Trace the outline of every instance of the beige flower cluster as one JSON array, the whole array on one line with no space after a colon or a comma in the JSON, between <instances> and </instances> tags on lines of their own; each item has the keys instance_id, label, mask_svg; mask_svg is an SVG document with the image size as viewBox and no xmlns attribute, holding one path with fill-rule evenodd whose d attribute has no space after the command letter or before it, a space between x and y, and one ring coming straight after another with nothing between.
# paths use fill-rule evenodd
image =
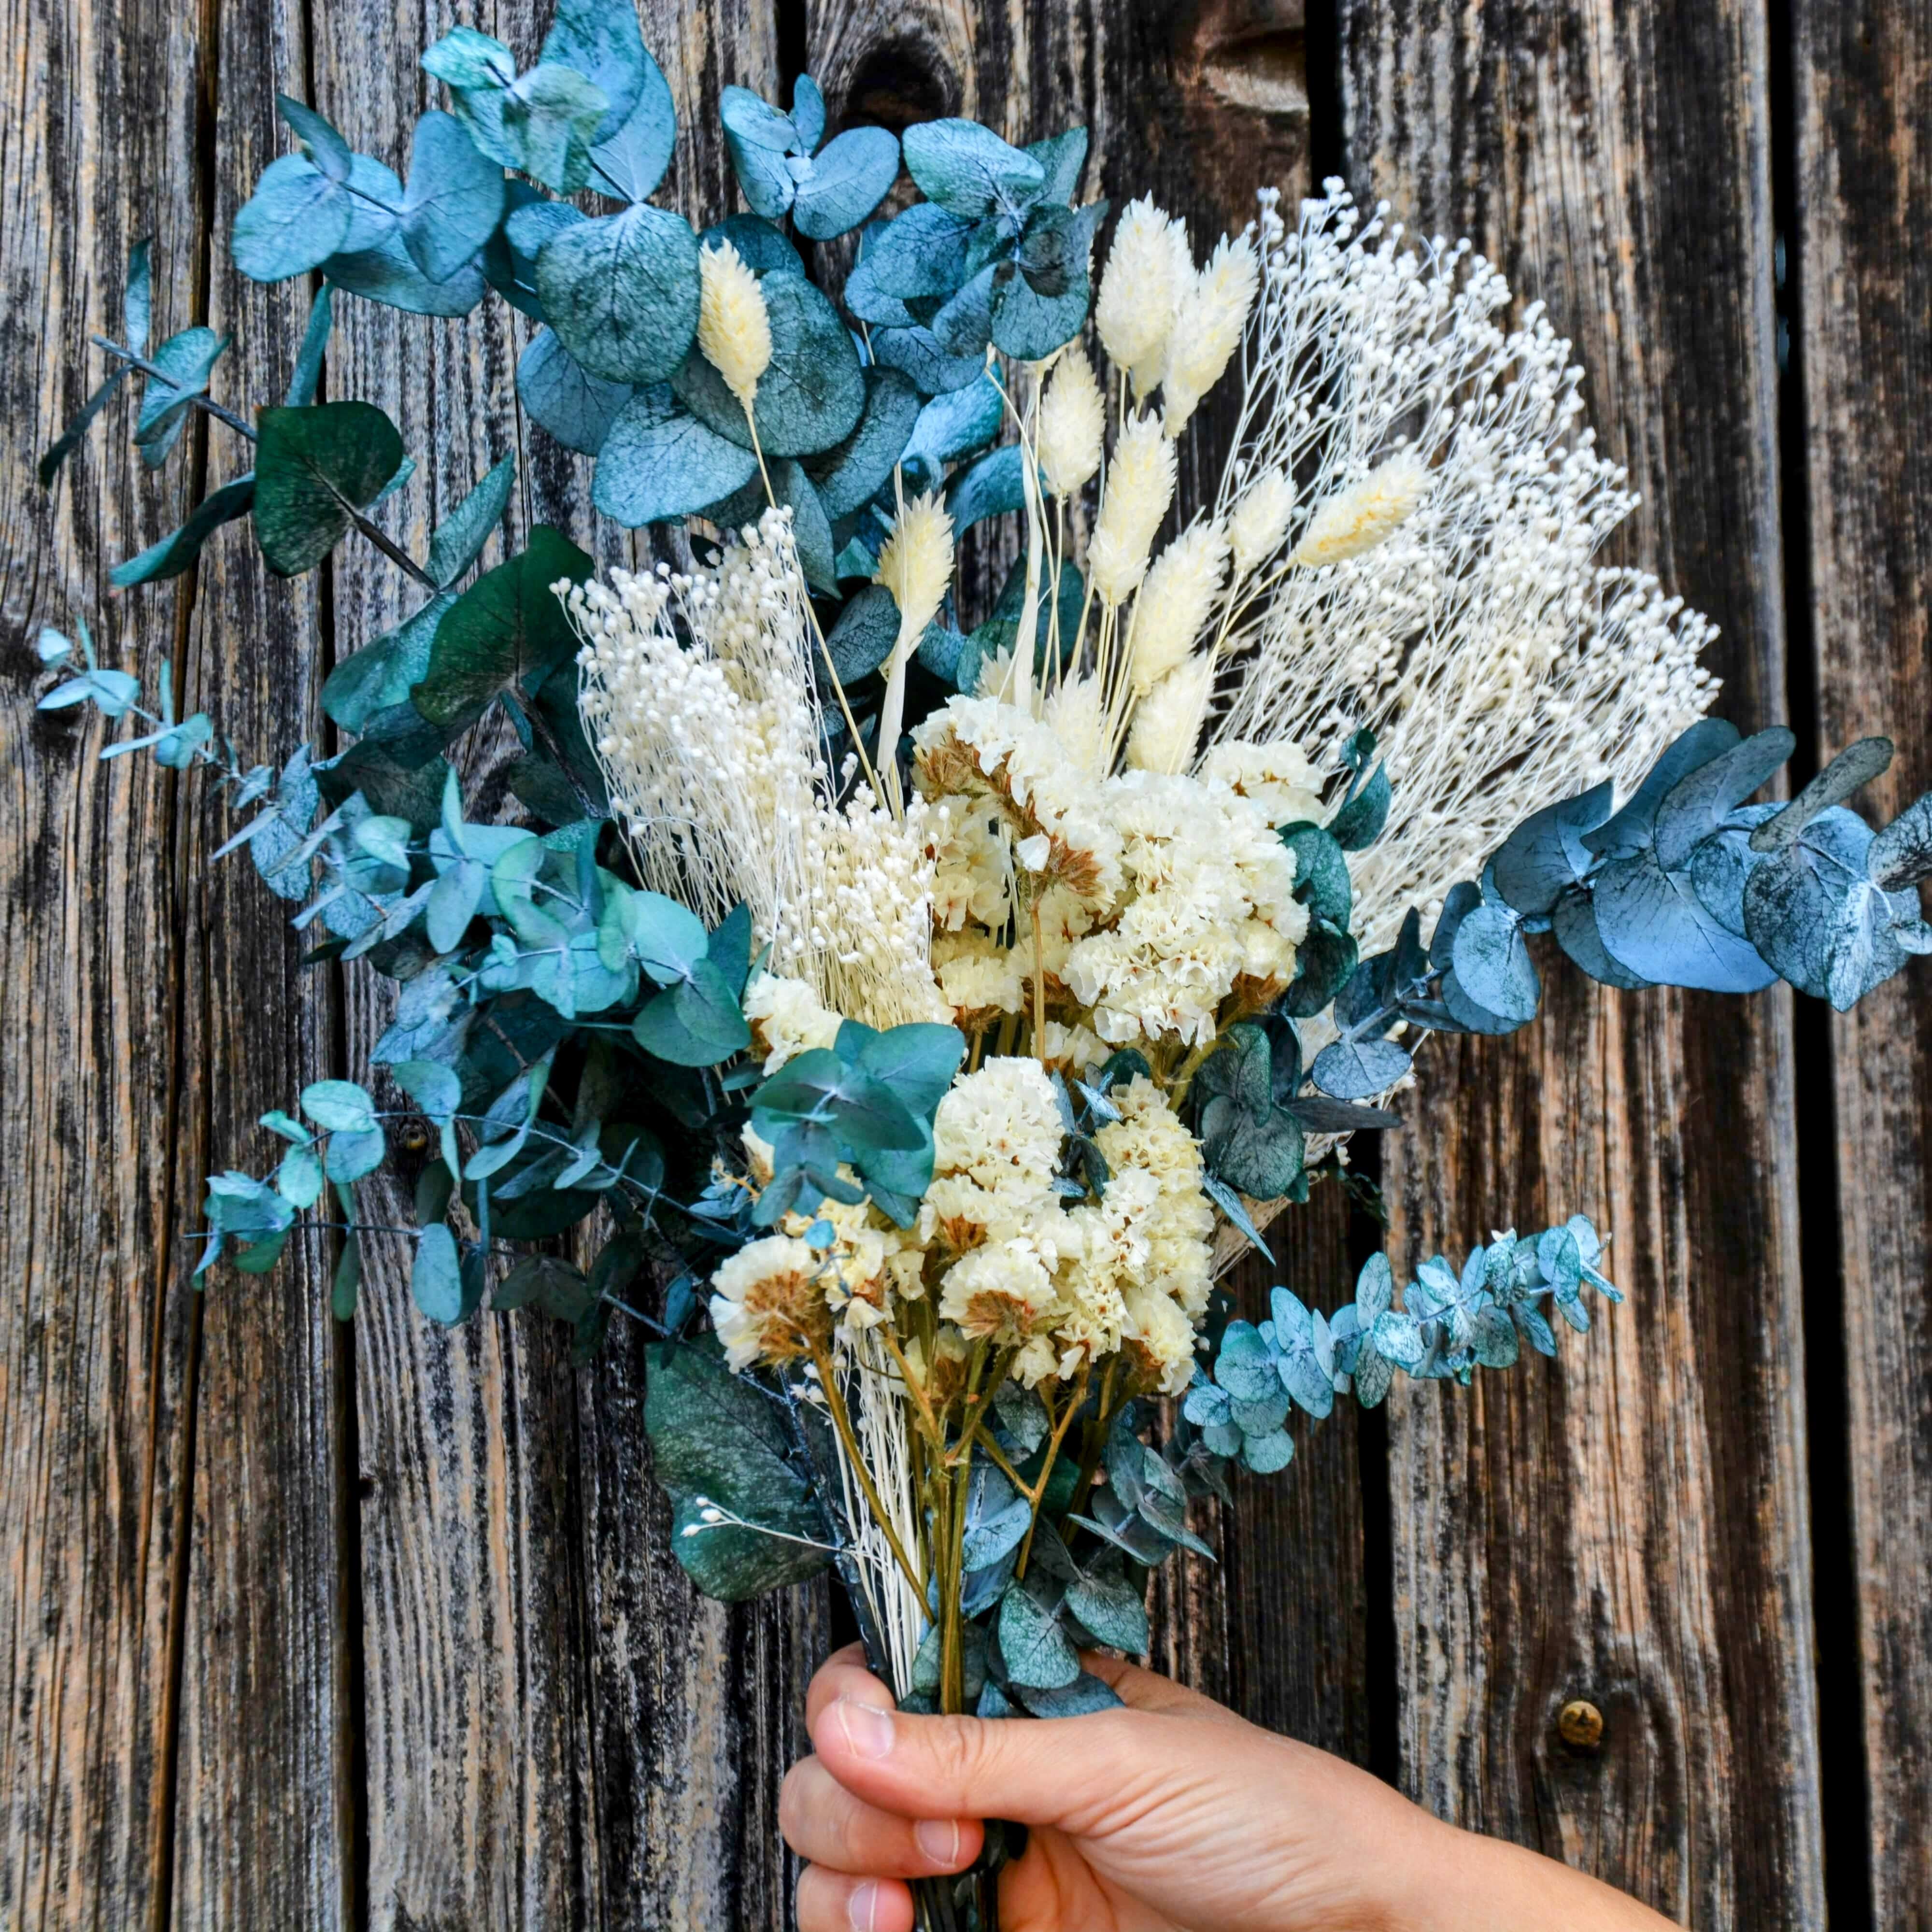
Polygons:
<instances>
[{"instance_id":1,"label":"beige flower cluster","mask_svg":"<svg viewBox=\"0 0 1932 1932\"><path fill-rule=\"evenodd\" d=\"M1198 776L1137 770L1100 777L1069 753L1053 725L995 700L956 698L915 732L916 782L934 811L934 959L941 992L964 1030L983 1034L1004 1015L1052 1020L1060 1030L1049 1055L1134 1044L1161 1054L1207 1044L1226 1020L1264 1005L1291 980L1307 914L1293 898L1294 862L1274 826L1319 812L1313 773L1293 747L1220 747L1214 769Z\"/></svg>"},{"instance_id":2,"label":"beige flower cluster","mask_svg":"<svg viewBox=\"0 0 1932 1932\"><path fill-rule=\"evenodd\" d=\"M1103 1192L1070 1202L1056 1183L1065 1137L1058 1100L1046 1071L1036 1058L997 1057L958 1080L940 1104L934 1124L934 1174L914 1228L899 1230L869 1205L824 1203L810 1216L787 1215L778 1232L751 1244L722 1263L712 1276L712 1316L734 1367L818 1357L874 1329L886 1329L915 1379L944 1378L982 1342L1029 1388L1049 1377L1070 1382L1096 1363L1123 1354L1139 1385L1172 1394L1186 1385L1193 1368L1195 1326L1205 1312L1210 1285L1214 1212L1202 1192L1199 1149L1154 1083L1140 1077L1114 1091L1120 1117L1096 1136L1110 1172ZM838 1018L813 1012L809 992L794 980L758 992L759 1040L776 1056L812 1042ZM746 1186L754 1191L770 1178L770 1150L748 1132Z\"/></svg>"}]
</instances>

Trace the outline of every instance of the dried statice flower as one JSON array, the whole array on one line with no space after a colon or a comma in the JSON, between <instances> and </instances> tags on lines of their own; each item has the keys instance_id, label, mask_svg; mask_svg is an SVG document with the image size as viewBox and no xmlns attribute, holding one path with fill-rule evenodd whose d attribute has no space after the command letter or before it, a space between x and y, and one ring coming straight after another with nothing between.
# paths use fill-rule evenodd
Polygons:
<instances>
[{"instance_id":1,"label":"dried statice flower","mask_svg":"<svg viewBox=\"0 0 1932 1932\"><path fill-rule=\"evenodd\" d=\"M756 278L728 239L706 244L700 253L700 295L697 339L700 352L713 365L749 416L758 383L771 363L773 350L768 308Z\"/></svg>"},{"instance_id":2,"label":"dried statice flower","mask_svg":"<svg viewBox=\"0 0 1932 1932\"><path fill-rule=\"evenodd\" d=\"M1063 498L1076 494L1096 472L1100 464L1106 418L1105 403L1090 362L1078 344L1070 347L1054 364L1040 397L1037 430L1038 463L1048 493Z\"/></svg>"},{"instance_id":3,"label":"dried statice flower","mask_svg":"<svg viewBox=\"0 0 1932 1932\"><path fill-rule=\"evenodd\" d=\"M1242 338L1259 284L1259 265L1254 248L1245 236L1233 241L1223 236L1208 263L1190 277L1180 296L1170 338L1162 386L1164 430L1171 439L1180 433L1203 397L1220 380Z\"/></svg>"},{"instance_id":4,"label":"dried statice flower","mask_svg":"<svg viewBox=\"0 0 1932 1932\"><path fill-rule=\"evenodd\" d=\"M1131 202L1120 216L1102 274L1094 313L1096 331L1115 368L1131 376L1137 397L1144 397L1160 383L1165 372L1169 339L1183 290L1193 274L1185 224L1166 214L1149 197Z\"/></svg>"},{"instance_id":5,"label":"dried statice flower","mask_svg":"<svg viewBox=\"0 0 1932 1932\"><path fill-rule=\"evenodd\" d=\"M1173 448L1152 415L1137 412L1124 424L1108 464L1099 515L1088 554L1093 587L1105 604L1118 606L1133 592L1144 576L1152 542L1173 497L1177 472Z\"/></svg>"},{"instance_id":6,"label":"dried statice flower","mask_svg":"<svg viewBox=\"0 0 1932 1932\"><path fill-rule=\"evenodd\" d=\"M1246 376L1237 444L1225 473L1216 512L1232 525L1243 496L1271 471L1295 481L1312 512L1293 537L1304 566L1334 559L1338 532L1378 521L1343 509L1366 478L1409 478L1394 497L1406 514L1366 550L1263 580L1234 615L1211 743L1299 742L1332 772L1339 741L1362 724L1376 730L1394 782L1394 807L1382 837L1352 860L1363 950L1386 947L1411 903L1431 922L1450 883L1472 877L1515 826L1558 797L1606 777L1631 790L1666 744L1708 706L1718 686L1697 662L1712 629L1645 575L1599 564L1600 544L1634 507L1624 473L1600 456L1583 421L1579 372L1538 304L1510 331L1499 320L1512 299L1502 277L1464 244L1412 244L1378 212L1365 222L1337 182L1287 232L1264 199L1264 275L1244 358ZM1407 501L1425 471L1426 494Z\"/></svg>"}]
</instances>

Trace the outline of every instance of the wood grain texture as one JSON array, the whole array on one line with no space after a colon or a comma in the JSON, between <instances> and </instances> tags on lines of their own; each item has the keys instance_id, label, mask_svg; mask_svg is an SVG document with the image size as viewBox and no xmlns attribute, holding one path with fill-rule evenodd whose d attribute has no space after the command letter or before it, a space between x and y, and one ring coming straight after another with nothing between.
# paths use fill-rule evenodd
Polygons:
<instances>
[{"instance_id":1,"label":"wood grain texture","mask_svg":"<svg viewBox=\"0 0 1932 1932\"><path fill-rule=\"evenodd\" d=\"M1922 425L1932 364L1932 280L1923 242L1932 201L1921 147L1932 107L1932 14L1924 4L1857 10L1805 3L1794 9L1798 274L1810 551L1820 760L1861 735L1883 732L1898 746L1894 770L1870 794L1877 823L1932 785L1932 659L1926 612L1932 586L1932 543L1922 508L1932 478ZM1926 1162L1932 1106L1932 1013L1925 968L1916 964L1832 1026L1852 1517L1874 1922L1883 1925L1932 1922L1932 1598L1924 1586L1932 1560L1932 1209Z\"/></svg>"},{"instance_id":2,"label":"wood grain texture","mask_svg":"<svg viewBox=\"0 0 1932 1932\"><path fill-rule=\"evenodd\" d=\"M326 1306L333 1256L326 1237L307 1234L268 1276L214 1273L200 1300L192 1417L193 1509L179 1637L172 1923L209 1928L346 1923L352 1874L339 1549L343 1504L334 1329ZM178 1032L182 1076L172 1148L173 1215L181 1228L200 1226L203 1176L226 1167L267 1172L283 1149L255 1120L335 1070L335 1010L330 980L298 965L305 945L244 857L215 865L208 856L235 827L226 806L197 774L178 787L178 862L184 884ZM264 289L240 277L219 244L260 171L284 146L272 92L302 69L304 22L298 6L262 4L212 12L200 60L209 100L230 104L204 131L214 161L202 208L209 322L236 339L216 392L248 414L282 394L306 318L309 292L299 283ZM206 710L249 759L285 760L312 730L328 644L317 580L272 577L245 530L231 529L209 545L200 568L180 684L187 704ZM252 466L252 449L224 427L201 423L201 472L211 488ZM190 1301L193 1244L179 1243L170 1294ZM142 608L165 611L166 592L135 593Z\"/></svg>"},{"instance_id":3,"label":"wood grain texture","mask_svg":"<svg viewBox=\"0 0 1932 1932\"><path fill-rule=\"evenodd\" d=\"M74 614L86 614L106 661L154 672L175 642L170 620L108 602L106 571L176 520L185 492L179 472L152 478L125 456L129 406L118 398L51 494L34 481L32 466L101 378L104 358L80 350L88 330L118 330L128 246L152 228L158 255L184 263L197 244L194 181L174 160L194 149L194 64L164 4L50 6L12 0L0 16L10 53L0 127L0 410L9 428L0 466L0 1015L8 1048L0 1087L0 1156L10 1182L0 1244L9 1289L0 1318L0 1923L38 1928L148 1922L165 1888L170 1612L185 1477L179 1428L188 1366L186 1304L167 1292L165 1260L172 1211L165 1145L176 1074L169 1026L178 980L171 781L146 760L96 762L109 730L83 711L36 714L34 702L53 683L32 648L43 622L74 634ZM190 289L178 280L163 298L158 320L185 325Z\"/></svg>"},{"instance_id":4,"label":"wood grain texture","mask_svg":"<svg viewBox=\"0 0 1932 1932\"><path fill-rule=\"evenodd\" d=\"M1391 1412L1391 1482L1402 1781L1436 1810L1569 1858L1694 1924L1816 1925L1822 1916L1787 997L1734 1002L1660 992L1616 996L1556 972L1543 1019L1519 1041L1432 1044L1388 1166L1396 1262L1582 1210L1615 1232L1611 1269L1633 1303L1550 1367L1536 1362L1469 1390L1399 1388ZM1762 10L1726 0L1634 10L1582 0L1462 8L1430 0L1348 0L1342 10L1345 135L1352 179L1429 232L1468 232L1576 338L1601 436L1644 494L1624 550L1720 621L1724 712L1748 729L1783 715L1785 671L1776 464L1767 50ZM1553 1735L1557 1708L1578 1694L1604 1708L1610 1729L1599 1755L1573 1758Z\"/></svg>"}]
</instances>

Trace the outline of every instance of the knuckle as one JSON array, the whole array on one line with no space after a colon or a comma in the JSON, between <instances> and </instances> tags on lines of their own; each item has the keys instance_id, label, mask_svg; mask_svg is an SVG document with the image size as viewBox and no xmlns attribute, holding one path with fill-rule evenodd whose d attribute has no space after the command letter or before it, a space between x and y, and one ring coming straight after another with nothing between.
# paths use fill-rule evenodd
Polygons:
<instances>
[{"instance_id":1,"label":"knuckle","mask_svg":"<svg viewBox=\"0 0 1932 1932\"><path fill-rule=\"evenodd\" d=\"M795 1763L787 1773L782 1784L778 1814L782 1836L795 1850L800 1849L800 1841L806 1820L812 1780L811 1767L818 1761L809 1756Z\"/></svg>"},{"instance_id":2,"label":"knuckle","mask_svg":"<svg viewBox=\"0 0 1932 1932\"><path fill-rule=\"evenodd\" d=\"M978 1720L945 1716L932 1720L930 1746L935 1774L948 1789L963 1792L974 1788L985 1765L987 1754L983 1724Z\"/></svg>"}]
</instances>

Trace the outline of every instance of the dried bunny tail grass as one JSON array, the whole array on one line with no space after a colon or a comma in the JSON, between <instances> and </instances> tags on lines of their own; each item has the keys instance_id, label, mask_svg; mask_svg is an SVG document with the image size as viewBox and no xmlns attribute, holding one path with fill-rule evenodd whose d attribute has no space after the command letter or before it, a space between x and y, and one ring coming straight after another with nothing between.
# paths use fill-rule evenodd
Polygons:
<instances>
[{"instance_id":1,"label":"dried bunny tail grass","mask_svg":"<svg viewBox=\"0 0 1932 1932\"><path fill-rule=\"evenodd\" d=\"M1259 263L1253 245L1245 236L1234 241L1222 236L1208 264L1190 278L1180 298L1170 338L1162 388L1164 431L1170 439L1180 434L1202 399L1221 378L1240 343L1259 286Z\"/></svg>"},{"instance_id":2,"label":"dried bunny tail grass","mask_svg":"<svg viewBox=\"0 0 1932 1932\"><path fill-rule=\"evenodd\" d=\"M1126 746L1125 763L1130 769L1168 774L1180 772L1190 768L1214 682L1214 654L1205 651L1168 670L1137 705Z\"/></svg>"},{"instance_id":3,"label":"dried bunny tail grass","mask_svg":"<svg viewBox=\"0 0 1932 1932\"><path fill-rule=\"evenodd\" d=\"M700 252L700 299L697 338L700 350L749 415L758 385L771 363L773 350L768 308L756 277L728 240L706 244Z\"/></svg>"},{"instance_id":4,"label":"dried bunny tail grass","mask_svg":"<svg viewBox=\"0 0 1932 1932\"><path fill-rule=\"evenodd\" d=\"M1097 472L1101 458L1106 414L1104 399L1090 362L1077 343L1068 349L1054 367L1040 399L1037 434L1039 464L1050 494L1068 497L1079 490Z\"/></svg>"},{"instance_id":5,"label":"dried bunny tail grass","mask_svg":"<svg viewBox=\"0 0 1932 1932\"><path fill-rule=\"evenodd\" d=\"M1228 518L1228 529L1234 582L1238 584L1275 554L1283 542L1297 502L1294 482L1278 467L1270 467L1255 477L1234 503Z\"/></svg>"},{"instance_id":6,"label":"dried bunny tail grass","mask_svg":"<svg viewBox=\"0 0 1932 1932\"><path fill-rule=\"evenodd\" d=\"M1222 581L1228 551L1228 539L1217 524L1197 522L1168 544L1153 565L1136 599L1131 620L1127 673L1135 695L1142 695L1190 656L1204 626Z\"/></svg>"},{"instance_id":7,"label":"dried bunny tail grass","mask_svg":"<svg viewBox=\"0 0 1932 1932\"><path fill-rule=\"evenodd\" d=\"M1090 574L1094 589L1105 603L1118 606L1134 591L1144 576L1151 543L1172 500L1177 478L1174 448L1163 435L1157 418L1143 412L1129 417L1122 428L1107 470L1099 517L1088 551Z\"/></svg>"},{"instance_id":8,"label":"dried bunny tail grass","mask_svg":"<svg viewBox=\"0 0 1932 1932\"><path fill-rule=\"evenodd\" d=\"M938 613L951 578L954 560L952 524L936 494L928 492L902 506L897 521L880 555L874 579L890 591L900 612L898 630L889 664L878 740L878 760L884 773L887 797L897 812L902 796L896 756L903 713L908 660L921 636Z\"/></svg>"},{"instance_id":9,"label":"dried bunny tail grass","mask_svg":"<svg viewBox=\"0 0 1932 1932\"><path fill-rule=\"evenodd\" d=\"M1170 335L1185 282L1193 272L1185 224L1160 209L1149 197L1131 202L1120 217L1103 272L1094 312L1096 331L1115 368L1131 376L1137 397L1144 396L1160 382L1164 372Z\"/></svg>"},{"instance_id":10,"label":"dried bunny tail grass","mask_svg":"<svg viewBox=\"0 0 1932 1932\"><path fill-rule=\"evenodd\" d=\"M1429 471L1412 453L1402 451L1365 476L1318 503L1288 561L1294 566L1312 568L1332 566L1366 554L1388 539L1420 508L1429 488Z\"/></svg>"},{"instance_id":11,"label":"dried bunny tail grass","mask_svg":"<svg viewBox=\"0 0 1932 1932\"><path fill-rule=\"evenodd\" d=\"M1264 277L1244 349L1245 390L1216 512L1232 526L1269 472L1297 481L1312 511L1296 537L1297 568L1276 572L1238 614L1225 648L1240 674L1210 722L1210 741L1299 742L1328 770L1341 739L1360 724L1374 728L1394 784L1391 817L1376 845L1352 858L1364 951L1387 946L1409 904L1432 920L1450 884L1475 876L1502 839L1532 812L1602 778L1631 788L1669 741L1707 709L1718 687L1697 662L1712 628L1642 574L1600 566L1598 550L1634 505L1623 472L1601 458L1583 421L1579 372L1538 303L1507 328L1508 284L1467 243L1413 244L1378 211L1366 221L1337 182L1287 231L1264 196Z\"/></svg>"}]
</instances>

